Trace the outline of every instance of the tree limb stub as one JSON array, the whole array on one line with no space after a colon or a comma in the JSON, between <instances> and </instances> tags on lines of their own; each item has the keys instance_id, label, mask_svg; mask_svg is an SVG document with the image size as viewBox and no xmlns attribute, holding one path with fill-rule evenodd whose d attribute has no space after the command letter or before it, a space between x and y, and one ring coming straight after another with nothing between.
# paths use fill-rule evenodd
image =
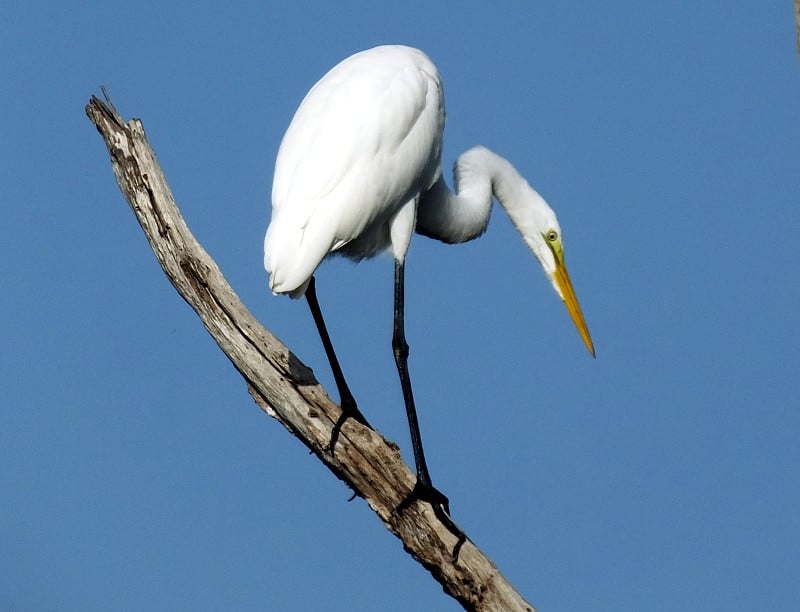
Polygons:
<instances>
[{"instance_id":1,"label":"tree limb stub","mask_svg":"<svg viewBox=\"0 0 800 612\"><path fill-rule=\"evenodd\" d=\"M350 418L343 427L333 454L327 447L340 410L315 379L313 373L253 317L229 285L214 261L196 240L183 219L155 155L146 138L141 120L123 121L106 96L106 103L93 96L85 111L106 142L116 180L136 216L162 268L180 295L196 312L210 334L243 377L256 404L302 441L334 474L365 499L387 528L403 542L404 548L440 582L445 592L460 602L467 611L535 611L506 580L495 565L468 539L455 560L452 554L457 539L440 523L429 504L416 501L401 513L396 510L413 489L415 476L403 461L396 445Z\"/></svg>"}]
</instances>

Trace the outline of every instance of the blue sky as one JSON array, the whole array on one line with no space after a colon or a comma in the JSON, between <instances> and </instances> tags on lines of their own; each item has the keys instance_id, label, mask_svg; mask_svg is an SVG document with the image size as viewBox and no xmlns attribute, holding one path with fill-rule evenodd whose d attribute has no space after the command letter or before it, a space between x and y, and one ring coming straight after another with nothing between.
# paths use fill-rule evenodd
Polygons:
<instances>
[{"instance_id":1,"label":"blue sky","mask_svg":"<svg viewBox=\"0 0 800 612\"><path fill-rule=\"evenodd\" d=\"M508 157L557 210L564 233L567 263L597 348L597 360L590 359L560 302L500 208L480 241L453 247L415 237L407 261L407 332L423 437L434 482L449 495L455 519L539 610L793 609L800 603L800 404L798 400L798 200L800 68L790 3L586 2L430 3L318 2L179 5L107 2L0 8L2 222L0 323L5 344L0 373L4 399L0 417L0 608L14 610L458 610L367 509L288 433L254 406L241 379L166 280L113 180L107 153L82 108L103 83L123 116L141 117L187 221L251 310L336 392L306 305L270 295L261 262L272 167L281 136L304 93L329 67L355 51L386 42L424 48L440 68L448 106L444 159L446 173L458 153L479 142ZM391 261L386 258L356 265L334 260L318 271L318 292L351 387L368 420L412 457L391 350Z\"/></svg>"}]
</instances>

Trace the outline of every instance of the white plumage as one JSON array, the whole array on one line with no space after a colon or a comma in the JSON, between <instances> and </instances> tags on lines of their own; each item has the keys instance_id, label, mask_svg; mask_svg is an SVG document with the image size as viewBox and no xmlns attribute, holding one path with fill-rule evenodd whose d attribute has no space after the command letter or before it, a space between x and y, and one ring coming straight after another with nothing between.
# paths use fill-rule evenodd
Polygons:
<instances>
[{"instance_id":1,"label":"white plumage","mask_svg":"<svg viewBox=\"0 0 800 612\"><path fill-rule=\"evenodd\" d=\"M272 195L272 218L265 237L265 263L273 292L299 298L305 294L328 357L340 395L343 412L332 433L331 449L346 417L353 417L367 425L347 386L327 332L317 300L313 276L320 263L330 254L340 254L358 261L390 248L395 260L394 330L392 343L405 401L417 469L417 496L431 502L440 517L463 542L463 534L450 519L447 498L432 486L424 456L407 366L408 347L404 332L404 259L414 231L451 244L480 237L488 225L493 196L500 202L562 299L590 353L594 355L593 345L564 264L561 231L554 212L508 161L485 148L476 146L460 156L455 164L456 193L449 191L440 168L445 113L441 79L432 61L419 50L402 46L382 46L355 54L334 67L309 92L300 105L282 141L276 163Z\"/></svg>"},{"instance_id":2,"label":"white plumage","mask_svg":"<svg viewBox=\"0 0 800 612\"><path fill-rule=\"evenodd\" d=\"M383 46L353 55L333 68L306 94L285 135L277 157L272 195L272 219L265 239L265 263L273 292L302 296L309 279L324 257L334 251L355 259L373 256L391 246L395 257L403 259L414 229L416 198L433 184L440 171L441 142L444 123L443 97L438 72L424 53L407 47Z\"/></svg>"}]
</instances>

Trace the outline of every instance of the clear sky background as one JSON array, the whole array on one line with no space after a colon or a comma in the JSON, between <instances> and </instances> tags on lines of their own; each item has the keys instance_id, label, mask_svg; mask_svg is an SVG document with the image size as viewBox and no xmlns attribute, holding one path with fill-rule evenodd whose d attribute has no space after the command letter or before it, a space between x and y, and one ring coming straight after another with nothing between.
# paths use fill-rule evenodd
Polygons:
<instances>
[{"instance_id":1,"label":"clear sky background","mask_svg":"<svg viewBox=\"0 0 800 612\"><path fill-rule=\"evenodd\" d=\"M336 397L331 375L305 303L270 295L261 262L273 166L279 141L305 91L330 67L355 51L388 42L420 46L435 60L444 79L448 113L444 153L446 174L458 153L479 142L508 157L554 206L564 230L567 262L598 352L592 361L542 271L498 207L482 240L450 247L416 236L407 259L407 332L423 437L434 482L450 497L454 517L527 599L543 611L794 609L800 607L800 407L798 392L800 69L790 2L378 2L168 3L161 2L5 3L0 11L0 256L2 355L0 366L0 610L459 610L369 511L295 439L254 405L242 380L165 278L114 181L105 147L82 109L103 83L124 117L141 117L188 223L253 313L312 368ZM330 262L319 271L318 291L350 385L368 419L412 457L391 348L391 259L360 263Z\"/></svg>"}]
</instances>

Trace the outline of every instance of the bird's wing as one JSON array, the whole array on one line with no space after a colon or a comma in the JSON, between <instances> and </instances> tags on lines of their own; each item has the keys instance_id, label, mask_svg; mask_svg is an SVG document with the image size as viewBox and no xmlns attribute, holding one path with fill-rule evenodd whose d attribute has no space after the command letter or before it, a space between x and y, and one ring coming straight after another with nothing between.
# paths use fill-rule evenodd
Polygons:
<instances>
[{"instance_id":1,"label":"bird's wing","mask_svg":"<svg viewBox=\"0 0 800 612\"><path fill-rule=\"evenodd\" d=\"M419 184L438 162L444 117L440 82L434 66L421 52L411 56L407 48L386 47L355 55L334 68L313 87L301 104L284 138L278 157L273 188L273 217L291 209L292 221L306 227L316 218L328 228L335 228L335 241L341 243L354 239L375 221L393 213L389 208L401 205L422 188Z\"/></svg>"},{"instance_id":2,"label":"bird's wing","mask_svg":"<svg viewBox=\"0 0 800 612\"><path fill-rule=\"evenodd\" d=\"M388 222L400 207L432 184L439 166L444 113L441 86L435 67L422 52L404 47L380 47L354 55L336 66L311 89L299 107L284 137L277 157L272 197L273 213L265 244L265 265L270 272L273 291L291 291L307 280L326 255L351 243L348 255L357 258L369 256L388 246Z\"/></svg>"}]
</instances>

